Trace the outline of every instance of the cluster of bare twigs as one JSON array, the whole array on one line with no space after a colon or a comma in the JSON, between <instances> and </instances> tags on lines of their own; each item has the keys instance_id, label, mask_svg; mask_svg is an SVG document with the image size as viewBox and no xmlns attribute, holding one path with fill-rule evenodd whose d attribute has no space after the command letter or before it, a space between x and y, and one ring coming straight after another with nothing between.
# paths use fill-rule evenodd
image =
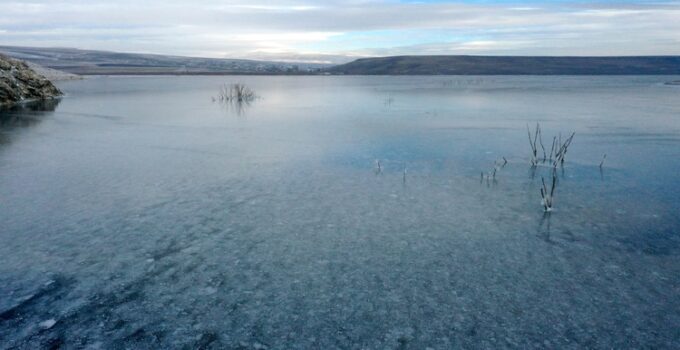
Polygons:
<instances>
[{"instance_id":1,"label":"cluster of bare twigs","mask_svg":"<svg viewBox=\"0 0 680 350\"><path fill-rule=\"evenodd\" d=\"M533 133L527 124L527 130L529 141L531 148L531 156L532 176L539 164L549 163L541 166L551 169L551 180L550 187L546 184L546 180L541 176L541 183L542 187L540 188L541 202L545 212L548 213L552 211L554 203L555 193L558 181L557 170L558 166L563 169L567 152L575 136L575 132L572 132L568 137L563 140L561 134L553 138L551 149L547 152L542 140L542 131L539 123L537 123ZM480 174L480 184L486 181L487 185L496 184L497 173L508 164L508 160L504 157L500 157L503 160L495 159L493 168L487 172L482 171ZM383 168L380 160L376 159L374 170L376 175L382 174ZM405 184L407 176L407 170L404 164L402 177ZM606 154L604 154L599 166L601 170L606 159ZM542 156L539 152L539 146Z\"/></svg>"},{"instance_id":2,"label":"cluster of bare twigs","mask_svg":"<svg viewBox=\"0 0 680 350\"><path fill-rule=\"evenodd\" d=\"M562 142L562 134L553 137L550 153L547 153L542 141L542 134L540 124L537 122L533 136L528 124L527 127L528 136L531 149L531 158L530 160L532 167L536 167L540 162L544 163L549 161L552 162L552 184L549 192L543 177L542 182L543 187L540 190L543 205L546 213L552 210L554 196L557 179L557 166L564 166L565 159L568 149L572 142L576 132L574 132ZM538 155L538 144L541 147L543 155L542 160ZM604 159L600 165L602 166Z\"/></svg>"},{"instance_id":3,"label":"cluster of bare twigs","mask_svg":"<svg viewBox=\"0 0 680 350\"><path fill-rule=\"evenodd\" d=\"M213 101L226 102L247 103L253 101L257 96L254 91L245 85L240 83L236 83L234 84L225 84L220 87L217 97L213 97Z\"/></svg>"},{"instance_id":4,"label":"cluster of bare twigs","mask_svg":"<svg viewBox=\"0 0 680 350\"><path fill-rule=\"evenodd\" d=\"M482 170L480 177L480 183L484 181L485 177L486 178L487 184L491 181L496 182L496 175L498 171L506 166L508 162L506 158L502 157L503 161L497 160L494 161L494 167L488 172L485 174Z\"/></svg>"},{"instance_id":5,"label":"cluster of bare twigs","mask_svg":"<svg viewBox=\"0 0 680 350\"><path fill-rule=\"evenodd\" d=\"M576 132L572 132L572 134L562 144L561 138L561 134L555 145L559 147L555 153L555 158L553 163L553 167L556 168L558 164L563 165L565 160L565 156L570 145ZM554 141L555 143L555 138Z\"/></svg>"},{"instance_id":6,"label":"cluster of bare twigs","mask_svg":"<svg viewBox=\"0 0 680 350\"><path fill-rule=\"evenodd\" d=\"M553 137L550 153L547 153L542 140L542 131L539 123L537 123L533 136L528 124L527 127L528 137L531 149L531 157L530 162L532 166L537 166L540 162L544 163L548 161L553 161L553 167L564 164L566 154L571 143L575 135L574 131L563 143L561 135ZM538 147L539 145L542 151L543 157L539 158Z\"/></svg>"},{"instance_id":7,"label":"cluster of bare twigs","mask_svg":"<svg viewBox=\"0 0 680 350\"><path fill-rule=\"evenodd\" d=\"M543 159L545 159L545 150L542 141L540 125L537 123L532 141L532 134L527 123L527 129L530 145L532 152L530 161L531 161L532 166L536 166L538 163L538 156L537 141L540 142L540 145L543 149L543 155L544 155Z\"/></svg>"}]
</instances>

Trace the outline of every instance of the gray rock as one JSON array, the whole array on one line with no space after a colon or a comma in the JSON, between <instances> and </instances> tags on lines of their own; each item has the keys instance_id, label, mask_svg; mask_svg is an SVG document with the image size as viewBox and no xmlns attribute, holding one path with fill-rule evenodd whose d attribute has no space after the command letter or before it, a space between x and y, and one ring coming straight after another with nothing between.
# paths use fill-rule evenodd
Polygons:
<instances>
[{"instance_id":1,"label":"gray rock","mask_svg":"<svg viewBox=\"0 0 680 350\"><path fill-rule=\"evenodd\" d=\"M62 95L61 91L57 88L47 79L33 70L24 62L0 55L0 105L7 105L29 100L42 100L54 98Z\"/></svg>"}]
</instances>

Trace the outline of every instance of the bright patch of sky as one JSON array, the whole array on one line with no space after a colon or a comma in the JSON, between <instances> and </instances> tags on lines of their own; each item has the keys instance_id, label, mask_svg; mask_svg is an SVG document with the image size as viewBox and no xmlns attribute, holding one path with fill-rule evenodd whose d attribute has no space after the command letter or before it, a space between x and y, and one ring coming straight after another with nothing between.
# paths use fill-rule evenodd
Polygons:
<instances>
[{"instance_id":1,"label":"bright patch of sky","mask_svg":"<svg viewBox=\"0 0 680 350\"><path fill-rule=\"evenodd\" d=\"M357 56L424 54L541 55L678 55L680 49L680 1L644 1L608 0L592 1L480 0L447 1L437 0L338 0L324 1L292 0L275 1L263 0L235 1L127 0L0 0L0 45L51 46L197 56L275 59L306 59L318 61L344 61Z\"/></svg>"}]
</instances>

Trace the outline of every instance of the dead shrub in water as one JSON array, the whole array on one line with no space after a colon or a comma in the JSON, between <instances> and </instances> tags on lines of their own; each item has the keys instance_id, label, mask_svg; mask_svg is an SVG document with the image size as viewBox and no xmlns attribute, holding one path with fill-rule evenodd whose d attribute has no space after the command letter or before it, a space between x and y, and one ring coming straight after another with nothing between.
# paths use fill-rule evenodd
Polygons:
<instances>
[{"instance_id":1,"label":"dead shrub in water","mask_svg":"<svg viewBox=\"0 0 680 350\"><path fill-rule=\"evenodd\" d=\"M217 98L212 99L222 102L230 102L245 103L253 101L257 97L254 91L252 90L244 84L240 83L236 83L234 84L224 84L222 87L221 85Z\"/></svg>"}]
</instances>

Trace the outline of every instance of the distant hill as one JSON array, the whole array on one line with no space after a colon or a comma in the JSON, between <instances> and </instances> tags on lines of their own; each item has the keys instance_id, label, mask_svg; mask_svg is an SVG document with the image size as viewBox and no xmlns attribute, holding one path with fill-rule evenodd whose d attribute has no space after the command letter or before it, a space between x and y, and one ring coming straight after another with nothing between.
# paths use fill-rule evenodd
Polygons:
<instances>
[{"instance_id":1,"label":"distant hill","mask_svg":"<svg viewBox=\"0 0 680 350\"><path fill-rule=\"evenodd\" d=\"M237 59L223 59L124 53L66 48L44 48L5 46L0 46L0 53L45 67L79 75L106 75L127 74L132 75L155 74L220 75L225 74L336 74L359 75L626 75L643 74L680 75L680 56L596 57L509 56L401 56L359 59L342 65L330 66L326 64L265 61Z\"/></svg>"},{"instance_id":2,"label":"distant hill","mask_svg":"<svg viewBox=\"0 0 680 350\"><path fill-rule=\"evenodd\" d=\"M392 57L372 58L359 59L346 64L330 67L326 71L332 74L363 75L638 75L680 75L680 56L596 57L561 57L539 56L396 56Z\"/></svg>"},{"instance_id":3,"label":"distant hill","mask_svg":"<svg viewBox=\"0 0 680 350\"><path fill-rule=\"evenodd\" d=\"M317 72L328 65L308 63L296 63L234 59L220 59L126 53L65 48L44 48L5 46L0 46L0 52L12 57L70 73L84 75L113 74L306 74Z\"/></svg>"}]
</instances>

